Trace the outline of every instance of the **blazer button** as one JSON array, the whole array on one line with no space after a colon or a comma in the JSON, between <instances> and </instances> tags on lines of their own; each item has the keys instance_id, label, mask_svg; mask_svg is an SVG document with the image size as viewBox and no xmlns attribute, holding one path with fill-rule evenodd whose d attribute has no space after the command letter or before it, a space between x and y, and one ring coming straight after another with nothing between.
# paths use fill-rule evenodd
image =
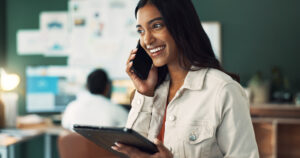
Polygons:
<instances>
[{"instance_id":1,"label":"blazer button","mask_svg":"<svg viewBox=\"0 0 300 158\"><path fill-rule=\"evenodd\" d=\"M169 115L169 120L172 121L173 121L177 118L173 115L171 115L170 117Z\"/></svg>"},{"instance_id":2,"label":"blazer button","mask_svg":"<svg viewBox=\"0 0 300 158\"><path fill-rule=\"evenodd\" d=\"M189 137L190 142L191 141L195 141L197 138L198 137L194 134L191 134Z\"/></svg>"}]
</instances>

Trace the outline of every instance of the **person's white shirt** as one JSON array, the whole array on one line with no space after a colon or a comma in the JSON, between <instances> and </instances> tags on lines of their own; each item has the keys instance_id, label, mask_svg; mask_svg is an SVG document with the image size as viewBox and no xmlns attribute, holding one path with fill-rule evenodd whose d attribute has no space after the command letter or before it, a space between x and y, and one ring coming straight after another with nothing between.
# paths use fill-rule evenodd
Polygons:
<instances>
[{"instance_id":1,"label":"person's white shirt","mask_svg":"<svg viewBox=\"0 0 300 158\"><path fill-rule=\"evenodd\" d=\"M107 98L101 95L96 95L87 91L80 93L77 97L77 99L70 103L66 108L62 117L62 126L68 129L73 130L73 124L86 125L99 126L120 127L124 127L126 123L128 114L127 110L119 105L113 103Z\"/></svg>"}]
</instances>

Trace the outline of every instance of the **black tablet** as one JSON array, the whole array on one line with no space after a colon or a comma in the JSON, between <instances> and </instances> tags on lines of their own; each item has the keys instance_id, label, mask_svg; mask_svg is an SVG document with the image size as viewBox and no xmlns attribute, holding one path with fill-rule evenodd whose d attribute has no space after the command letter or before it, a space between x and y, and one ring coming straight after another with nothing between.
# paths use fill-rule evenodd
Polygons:
<instances>
[{"instance_id":1,"label":"black tablet","mask_svg":"<svg viewBox=\"0 0 300 158\"><path fill-rule=\"evenodd\" d=\"M117 142L135 147L144 152L151 154L158 152L156 145L132 129L126 128L101 127L93 126L78 125L74 125L73 129L78 133L103 148L110 151L123 158L129 157L110 148L113 146L115 142Z\"/></svg>"}]
</instances>

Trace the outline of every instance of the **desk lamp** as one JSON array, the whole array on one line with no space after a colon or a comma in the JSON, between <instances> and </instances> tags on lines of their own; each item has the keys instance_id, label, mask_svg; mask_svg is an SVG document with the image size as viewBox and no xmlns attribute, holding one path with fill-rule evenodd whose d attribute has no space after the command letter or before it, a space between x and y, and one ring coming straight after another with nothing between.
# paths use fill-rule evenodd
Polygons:
<instances>
[{"instance_id":1,"label":"desk lamp","mask_svg":"<svg viewBox=\"0 0 300 158\"><path fill-rule=\"evenodd\" d=\"M16 88L20 82L20 77L18 75L14 74L7 74L3 68L0 68L0 85L1 91L10 91Z\"/></svg>"},{"instance_id":2,"label":"desk lamp","mask_svg":"<svg viewBox=\"0 0 300 158\"><path fill-rule=\"evenodd\" d=\"M17 110L17 106L18 94L10 91L14 90L18 85L20 82L20 78L18 75L14 74L7 74L3 68L0 68L0 104L0 127L8 126L9 127L14 127L16 124Z\"/></svg>"}]
</instances>

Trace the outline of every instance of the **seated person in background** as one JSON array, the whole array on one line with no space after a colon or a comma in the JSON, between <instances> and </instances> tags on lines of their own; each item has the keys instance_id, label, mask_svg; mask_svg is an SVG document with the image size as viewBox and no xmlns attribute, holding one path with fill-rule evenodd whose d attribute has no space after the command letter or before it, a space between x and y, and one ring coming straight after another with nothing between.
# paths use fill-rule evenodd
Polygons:
<instances>
[{"instance_id":1,"label":"seated person in background","mask_svg":"<svg viewBox=\"0 0 300 158\"><path fill-rule=\"evenodd\" d=\"M67 107L63 115L62 120L62 127L72 130L74 124L86 125L101 126L106 126L121 127L125 126L127 120L128 112L127 110L119 105L112 103L107 97L109 93L110 89L110 84L106 72L100 69L98 69L89 74L87 81L87 88L90 92L84 92L78 95L76 100L70 103Z\"/></svg>"}]
</instances>

